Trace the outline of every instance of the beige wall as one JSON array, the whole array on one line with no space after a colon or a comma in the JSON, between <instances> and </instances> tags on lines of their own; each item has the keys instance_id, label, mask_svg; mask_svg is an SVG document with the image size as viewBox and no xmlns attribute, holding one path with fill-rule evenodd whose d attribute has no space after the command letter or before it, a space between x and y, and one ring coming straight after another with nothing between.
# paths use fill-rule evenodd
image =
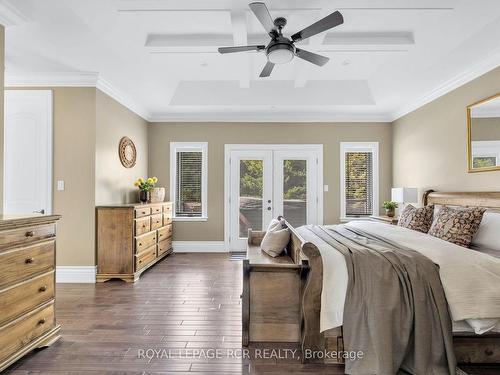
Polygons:
<instances>
[{"instance_id":1,"label":"beige wall","mask_svg":"<svg viewBox=\"0 0 500 375\"><path fill-rule=\"evenodd\" d=\"M174 240L211 241L222 241L224 237L224 190L224 145L241 143L296 144L324 144L324 184L329 185L329 192L324 192L324 223L329 224L338 222L340 214L340 182L339 177L340 141L380 141L380 203L389 198L392 179L392 168L391 125L387 123L344 123L326 124L318 123L312 124L244 123L152 123L149 129L149 174L158 176L160 186L166 186L169 195L169 141L179 141L208 142L208 214L209 218L207 222L174 222Z\"/></svg>"},{"instance_id":2,"label":"beige wall","mask_svg":"<svg viewBox=\"0 0 500 375\"><path fill-rule=\"evenodd\" d=\"M97 89L96 98L96 172L95 183L96 205L133 202L137 201L137 190L132 183L140 176L146 177L148 170L148 147L147 122L101 91ZM118 157L118 143L123 136L127 136L133 140L137 150L137 161L135 166L128 169L123 167Z\"/></svg>"},{"instance_id":3,"label":"beige wall","mask_svg":"<svg viewBox=\"0 0 500 375\"><path fill-rule=\"evenodd\" d=\"M494 190L499 190L500 182L500 171L473 173L467 173L467 162L466 147L467 139L466 116L466 107L470 104L500 92L500 66L492 71L445 95L407 115L399 119L393 123L393 166L394 186L400 186L417 187L422 190L429 189L453 191Z\"/></svg>"},{"instance_id":4,"label":"beige wall","mask_svg":"<svg viewBox=\"0 0 500 375\"><path fill-rule=\"evenodd\" d=\"M95 264L95 252L94 248L95 238L95 163L95 98L96 92L94 88L53 88L54 150L54 180L53 184L55 188L57 180L65 180L65 191L54 190L54 213L61 214L62 218L58 225L57 266L89 266Z\"/></svg>"},{"instance_id":5,"label":"beige wall","mask_svg":"<svg viewBox=\"0 0 500 375\"><path fill-rule=\"evenodd\" d=\"M3 181L4 173L3 169L4 163L4 89L4 78L5 56L5 31L4 26L0 25L0 87L2 88L0 91L0 197L3 197ZM3 199L0 199L0 213L4 212L3 211Z\"/></svg>"}]
</instances>

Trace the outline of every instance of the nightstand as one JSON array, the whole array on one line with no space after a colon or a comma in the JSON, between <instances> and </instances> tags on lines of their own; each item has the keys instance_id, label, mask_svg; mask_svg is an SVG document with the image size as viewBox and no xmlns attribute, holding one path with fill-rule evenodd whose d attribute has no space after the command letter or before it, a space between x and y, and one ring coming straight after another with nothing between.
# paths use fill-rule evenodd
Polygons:
<instances>
[{"instance_id":1,"label":"nightstand","mask_svg":"<svg viewBox=\"0 0 500 375\"><path fill-rule=\"evenodd\" d=\"M383 222L388 224L397 225L398 223L399 218L395 217L389 217L385 215L372 215L371 217L370 215L370 220L373 221Z\"/></svg>"}]
</instances>

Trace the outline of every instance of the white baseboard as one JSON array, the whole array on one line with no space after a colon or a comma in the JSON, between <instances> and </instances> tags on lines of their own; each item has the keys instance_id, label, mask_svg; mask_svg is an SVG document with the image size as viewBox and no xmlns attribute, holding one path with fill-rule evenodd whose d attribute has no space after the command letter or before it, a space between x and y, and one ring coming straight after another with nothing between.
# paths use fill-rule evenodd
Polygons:
<instances>
[{"instance_id":1,"label":"white baseboard","mask_svg":"<svg viewBox=\"0 0 500 375\"><path fill-rule=\"evenodd\" d=\"M56 266L56 283L96 283L96 266Z\"/></svg>"},{"instance_id":2,"label":"white baseboard","mask_svg":"<svg viewBox=\"0 0 500 375\"><path fill-rule=\"evenodd\" d=\"M174 252L179 253L209 253L228 252L225 248L224 241L173 241L172 246Z\"/></svg>"}]
</instances>

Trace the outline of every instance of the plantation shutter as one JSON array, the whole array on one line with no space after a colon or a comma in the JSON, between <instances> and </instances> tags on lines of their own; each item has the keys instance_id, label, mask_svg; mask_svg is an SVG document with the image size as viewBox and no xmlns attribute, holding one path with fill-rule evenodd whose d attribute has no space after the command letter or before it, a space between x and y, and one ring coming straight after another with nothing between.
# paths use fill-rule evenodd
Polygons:
<instances>
[{"instance_id":1,"label":"plantation shutter","mask_svg":"<svg viewBox=\"0 0 500 375\"><path fill-rule=\"evenodd\" d=\"M176 168L176 179L177 183L176 190L176 217L202 217L202 151L181 151L176 154L177 163Z\"/></svg>"},{"instance_id":2,"label":"plantation shutter","mask_svg":"<svg viewBox=\"0 0 500 375\"><path fill-rule=\"evenodd\" d=\"M369 216L373 214L373 154L370 152L346 152L345 157L345 184L346 216Z\"/></svg>"}]
</instances>

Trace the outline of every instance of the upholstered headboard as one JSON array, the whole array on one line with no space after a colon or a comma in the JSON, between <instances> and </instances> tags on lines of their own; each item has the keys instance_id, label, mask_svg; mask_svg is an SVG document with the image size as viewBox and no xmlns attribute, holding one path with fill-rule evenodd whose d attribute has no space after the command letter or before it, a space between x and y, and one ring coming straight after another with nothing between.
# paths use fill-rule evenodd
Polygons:
<instances>
[{"instance_id":1,"label":"upholstered headboard","mask_svg":"<svg viewBox=\"0 0 500 375\"><path fill-rule=\"evenodd\" d=\"M460 206L469 207L473 206L476 207L482 207L494 210L500 210L500 192L438 192L431 190L424 192L423 199L423 205L429 205L433 204L438 205Z\"/></svg>"}]
</instances>

